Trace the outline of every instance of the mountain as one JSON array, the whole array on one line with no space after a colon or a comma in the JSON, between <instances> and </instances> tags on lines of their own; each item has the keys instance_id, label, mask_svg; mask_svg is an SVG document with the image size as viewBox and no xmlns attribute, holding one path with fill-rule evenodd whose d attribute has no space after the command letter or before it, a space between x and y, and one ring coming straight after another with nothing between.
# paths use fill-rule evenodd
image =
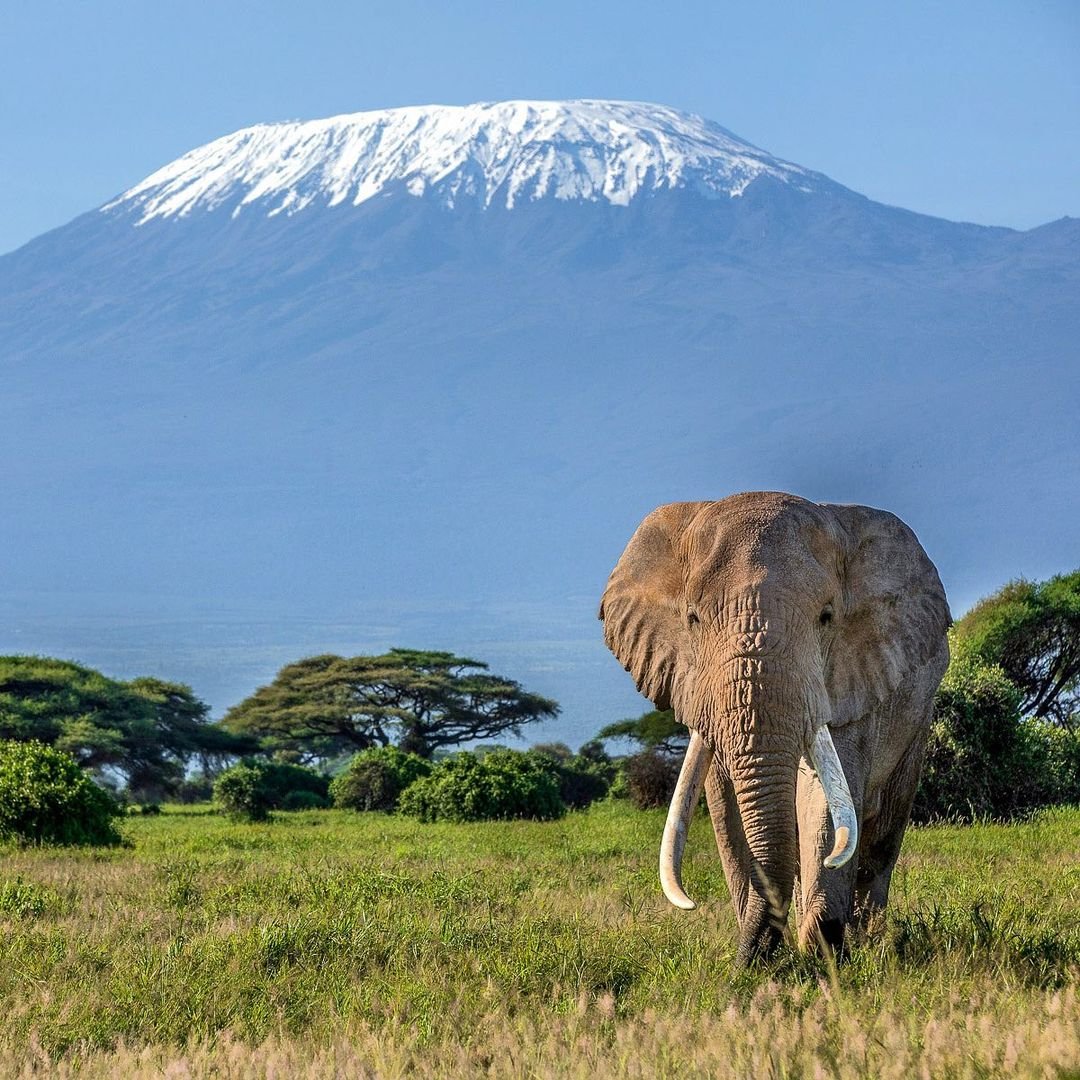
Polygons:
<instances>
[{"instance_id":1,"label":"mountain","mask_svg":"<svg viewBox=\"0 0 1080 1080\"><path fill-rule=\"evenodd\" d=\"M768 175L807 193L836 187L827 178L770 156L711 122L666 108L623 102L511 102L459 107L413 107L348 115L312 122L262 125L235 133L193 151L155 173L102 209L137 213L139 223L227 207L234 216L250 206L267 215L294 214L311 206L356 205L402 189L451 209L463 202L507 208L547 198L627 205L640 195L685 188L713 198L739 196L751 182Z\"/></svg>"},{"instance_id":2,"label":"mountain","mask_svg":"<svg viewBox=\"0 0 1080 1080\"><path fill-rule=\"evenodd\" d=\"M658 503L762 488L889 507L911 523L938 564L956 610L1019 573L1040 577L1075 565L1080 508L1080 221L1065 219L1026 232L945 221L878 204L817 173L772 156L708 121L652 104L588 101L416 107L249 128L190 152L96 210L0 259L0 449L6 462L0 560L0 650L72 655L118 674L155 673L186 679L219 709L233 703L291 658L326 649L357 652L400 645L468 651L564 703L564 716L541 734L575 742L641 705L627 677L605 651L593 616L605 578L638 520Z\"/></svg>"}]
</instances>

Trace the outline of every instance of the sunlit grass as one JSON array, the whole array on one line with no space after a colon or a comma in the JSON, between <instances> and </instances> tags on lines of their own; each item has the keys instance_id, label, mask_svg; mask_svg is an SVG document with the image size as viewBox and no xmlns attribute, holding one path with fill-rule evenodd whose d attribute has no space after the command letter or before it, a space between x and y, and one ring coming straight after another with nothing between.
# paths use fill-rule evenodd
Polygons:
<instances>
[{"instance_id":1,"label":"sunlit grass","mask_svg":"<svg viewBox=\"0 0 1080 1080\"><path fill-rule=\"evenodd\" d=\"M425 826L409 819L318 810L285 816L268 825L237 825L202 810L128 820L132 848L104 851L0 850L0 1075L79 1069L78 1075L379 1076L415 1075L734 1076L1080 1075L1080 811L1054 811L1022 825L912 830L896 877L891 912L837 973L819 961L786 950L763 972L736 971L734 922L706 818L694 823L684 878L700 910L677 913L661 897L654 867L663 814L606 804L557 822Z\"/></svg>"}]
</instances>

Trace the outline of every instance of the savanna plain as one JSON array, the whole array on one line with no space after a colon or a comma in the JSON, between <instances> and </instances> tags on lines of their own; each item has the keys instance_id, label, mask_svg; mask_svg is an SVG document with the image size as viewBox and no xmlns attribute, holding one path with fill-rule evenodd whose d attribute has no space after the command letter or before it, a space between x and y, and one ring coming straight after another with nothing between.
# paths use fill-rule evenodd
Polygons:
<instances>
[{"instance_id":1,"label":"savanna plain","mask_svg":"<svg viewBox=\"0 0 1080 1080\"><path fill-rule=\"evenodd\" d=\"M935 826L908 830L887 916L854 945L840 969L787 947L763 970L735 969L736 929L706 816L692 828L684 881L701 906L688 914L669 908L659 891L654 864L664 815L608 800L554 822L427 824L392 815L325 810L286 814L265 825L234 823L204 807L169 807L159 816L127 819L125 849L0 848L0 1076L161 1077L653 1077L676 1076L789 1077L1080 1077L1080 809L1055 809L1011 825Z\"/></svg>"}]
</instances>

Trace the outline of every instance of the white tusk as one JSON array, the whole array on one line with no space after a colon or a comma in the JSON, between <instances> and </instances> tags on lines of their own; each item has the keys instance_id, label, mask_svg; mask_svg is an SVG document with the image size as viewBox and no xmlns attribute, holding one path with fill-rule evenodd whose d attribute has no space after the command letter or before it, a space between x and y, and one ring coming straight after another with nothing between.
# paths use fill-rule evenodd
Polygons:
<instances>
[{"instance_id":1,"label":"white tusk","mask_svg":"<svg viewBox=\"0 0 1080 1080\"><path fill-rule=\"evenodd\" d=\"M698 803L711 763L712 754L701 735L693 731L666 819L660 853L659 872L664 895L673 905L684 910L692 910L697 906L684 892L681 882L681 863L690 821Z\"/></svg>"},{"instance_id":2,"label":"white tusk","mask_svg":"<svg viewBox=\"0 0 1080 1080\"><path fill-rule=\"evenodd\" d=\"M810 748L811 762L823 787L834 827L835 841L833 850L823 861L826 868L838 868L849 861L857 848L858 840L858 823L850 791L828 727L823 725L815 735Z\"/></svg>"}]
</instances>

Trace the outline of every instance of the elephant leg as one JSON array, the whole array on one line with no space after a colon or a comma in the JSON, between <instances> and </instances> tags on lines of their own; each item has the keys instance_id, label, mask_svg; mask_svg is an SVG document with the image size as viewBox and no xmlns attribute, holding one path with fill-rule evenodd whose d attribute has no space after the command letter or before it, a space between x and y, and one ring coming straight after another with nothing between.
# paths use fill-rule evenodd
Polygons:
<instances>
[{"instance_id":1,"label":"elephant leg","mask_svg":"<svg viewBox=\"0 0 1080 1080\"><path fill-rule=\"evenodd\" d=\"M796 794L800 866L796 907L799 917L799 947L810 949L828 949L837 954L843 950L845 930L854 913L855 882L862 846L847 864L836 869L824 868L823 861L833 848L832 824L824 791L816 775L807 763L803 761L799 771ZM861 821L862 794L853 788L852 795L857 815Z\"/></svg>"},{"instance_id":2,"label":"elephant leg","mask_svg":"<svg viewBox=\"0 0 1080 1080\"><path fill-rule=\"evenodd\" d=\"M709 773L706 783L706 799L730 895L740 929L743 924L750 890L751 856L745 837L732 783L715 764Z\"/></svg>"},{"instance_id":3,"label":"elephant leg","mask_svg":"<svg viewBox=\"0 0 1080 1080\"><path fill-rule=\"evenodd\" d=\"M856 880L855 909L858 922L863 925L883 909L887 902L891 879L909 820L925 753L925 739L917 738L898 764L881 792L873 819L868 824L866 849L861 848L859 870Z\"/></svg>"}]
</instances>

